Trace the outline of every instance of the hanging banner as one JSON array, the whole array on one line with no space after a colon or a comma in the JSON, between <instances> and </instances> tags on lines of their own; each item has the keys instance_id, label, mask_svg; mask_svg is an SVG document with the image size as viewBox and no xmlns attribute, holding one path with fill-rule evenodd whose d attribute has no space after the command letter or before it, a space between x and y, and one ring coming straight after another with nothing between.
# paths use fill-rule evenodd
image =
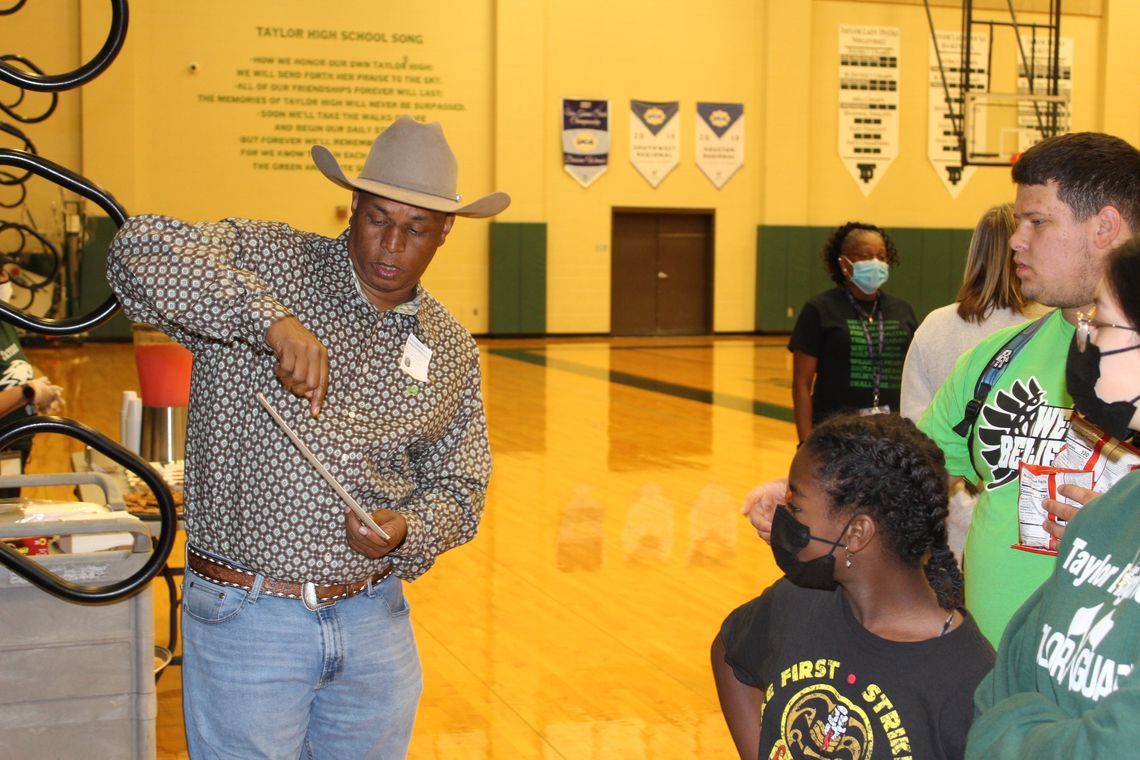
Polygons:
<instances>
[{"instance_id":1,"label":"hanging banner","mask_svg":"<svg viewBox=\"0 0 1140 760\"><path fill-rule=\"evenodd\" d=\"M840 158L865 195L869 195L898 154L899 136L899 70L900 32L898 28L839 25L838 151Z\"/></svg>"},{"instance_id":2,"label":"hanging banner","mask_svg":"<svg viewBox=\"0 0 1140 760\"><path fill-rule=\"evenodd\" d=\"M586 188L607 169L610 144L608 116L608 100L563 99L562 116L562 137L564 169Z\"/></svg>"},{"instance_id":3,"label":"hanging banner","mask_svg":"<svg viewBox=\"0 0 1140 760\"><path fill-rule=\"evenodd\" d=\"M718 103L698 102L695 135L696 164L717 189L721 189L742 165L744 160L744 130L743 103Z\"/></svg>"},{"instance_id":4,"label":"hanging banner","mask_svg":"<svg viewBox=\"0 0 1140 760\"><path fill-rule=\"evenodd\" d=\"M678 125L679 102L652 102L631 100L630 141L631 163L655 189L678 164L680 159L680 131Z\"/></svg>"},{"instance_id":5,"label":"hanging banner","mask_svg":"<svg viewBox=\"0 0 1140 760\"><path fill-rule=\"evenodd\" d=\"M959 136L963 126L963 100L961 96L961 67L963 51L963 36L958 32L936 31L934 39L929 42L928 149L928 158L952 198L956 198L973 175L976 167L970 166L963 167ZM985 32L971 34L969 69L972 90L984 90L988 79L988 55L989 35ZM947 93L951 99L950 105L946 103ZM984 129L984 123L978 123L978 129ZM978 118L984 118L983 112Z\"/></svg>"},{"instance_id":6,"label":"hanging banner","mask_svg":"<svg viewBox=\"0 0 1140 760\"><path fill-rule=\"evenodd\" d=\"M1051 134L1064 134L1070 131L1070 108L1053 108L1031 102L1022 102L1018 110L1018 142L1019 152L1023 152ZM1051 83L1047 75L1051 64L1049 39L1045 37L1035 37L1024 41L1030 61L1027 68L1021 50L1017 51L1018 73L1018 93L1030 94L1030 74L1032 74L1032 93L1039 95L1051 95ZM1071 99L1072 93L1074 51L1072 38L1060 38L1058 54L1059 73L1057 94Z\"/></svg>"}]
</instances>

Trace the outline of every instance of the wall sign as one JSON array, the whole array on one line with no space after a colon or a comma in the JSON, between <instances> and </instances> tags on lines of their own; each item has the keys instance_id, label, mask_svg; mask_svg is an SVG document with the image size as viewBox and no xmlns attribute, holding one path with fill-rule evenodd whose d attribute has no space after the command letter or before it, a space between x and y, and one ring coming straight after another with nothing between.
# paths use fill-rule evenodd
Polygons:
<instances>
[{"instance_id":1,"label":"wall sign","mask_svg":"<svg viewBox=\"0 0 1140 760\"><path fill-rule=\"evenodd\" d=\"M976 170L974 166L963 166L957 130L962 129L964 117L961 90L962 35L958 32L938 31L929 43L928 148L928 157L939 177L952 198L957 198ZM989 42L989 33L982 32L971 35L970 81L972 90L984 90L988 79L987 53ZM946 102L947 90L952 101L949 106Z\"/></svg>"},{"instance_id":2,"label":"wall sign","mask_svg":"<svg viewBox=\"0 0 1140 760\"><path fill-rule=\"evenodd\" d=\"M655 189L680 162L679 101L658 102L631 100L630 139L630 159L636 169Z\"/></svg>"},{"instance_id":3,"label":"wall sign","mask_svg":"<svg viewBox=\"0 0 1140 760\"><path fill-rule=\"evenodd\" d=\"M695 135L696 164L717 189L721 189L744 163L744 124L743 103L730 103L698 102Z\"/></svg>"},{"instance_id":4,"label":"wall sign","mask_svg":"<svg viewBox=\"0 0 1140 760\"><path fill-rule=\"evenodd\" d=\"M584 187L588 187L607 169L610 143L608 112L608 100L562 99L562 131L563 161L565 170Z\"/></svg>"},{"instance_id":5,"label":"wall sign","mask_svg":"<svg viewBox=\"0 0 1140 760\"><path fill-rule=\"evenodd\" d=\"M865 195L869 195L898 154L899 136L899 70L900 32L898 28L840 25L839 31L838 150L840 158Z\"/></svg>"}]
</instances>

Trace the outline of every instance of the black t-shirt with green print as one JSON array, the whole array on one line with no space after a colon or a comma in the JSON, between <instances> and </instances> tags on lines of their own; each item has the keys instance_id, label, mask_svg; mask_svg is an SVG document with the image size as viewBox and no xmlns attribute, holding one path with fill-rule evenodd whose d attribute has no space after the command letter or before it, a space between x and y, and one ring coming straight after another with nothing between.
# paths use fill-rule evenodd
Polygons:
<instances>
[{"instance_id":1,"label":"black t-shirt with green print","mask_svg":"<svg viewBox=\"0 0 1140 760\"><path fill-rule=\"evenodd\" d=\"M812 420L814 424L838 413L873 406L875 373L880 361L880 321L882 329L880 404L888 406L892 412L898 412L903 363L917 324L913 308L905 301L880 291L873 323L866 319L871 313L871 303L860 301L853 304L845 289L836 287L812 297L802 308L787 347L817 358L818 364L812 396L813 403Z\"/></svg>"}]
</instances>

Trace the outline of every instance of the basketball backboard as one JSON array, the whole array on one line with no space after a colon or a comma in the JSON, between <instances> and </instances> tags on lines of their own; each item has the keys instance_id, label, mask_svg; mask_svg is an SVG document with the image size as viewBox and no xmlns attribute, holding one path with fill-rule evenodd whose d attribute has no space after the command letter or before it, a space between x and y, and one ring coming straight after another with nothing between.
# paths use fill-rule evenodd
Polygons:
<instances>
[{"instance_id":1,"label":"basketball backboard","mask_svg":"<svg viewBox=\"0 0 1140 760\"><path fill-rule=\"evenodd\" d=\"M1070 121L1070 104L1068 95L1048 95L1029 93L1009 93L969 92L964 99L964 165L1011 165L1022 152L1043 139L1068 132Z\"/></svg>"}]
</instances>

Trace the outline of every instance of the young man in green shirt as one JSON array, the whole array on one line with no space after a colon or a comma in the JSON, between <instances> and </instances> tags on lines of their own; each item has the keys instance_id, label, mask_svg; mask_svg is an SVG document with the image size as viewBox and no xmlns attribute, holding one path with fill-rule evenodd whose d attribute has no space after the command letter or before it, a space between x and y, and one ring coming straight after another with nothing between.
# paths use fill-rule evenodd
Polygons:
<instances>
[{"instance_id":1,"label":"young man in green shirt","mask_svg":"<svg viewBox=\"0 0 1140 760\"><path fill-rule=\"evenodd\" d=\"M1078 310L1088 311L1103 270L1103 256L1140 231L1140 151L1121 139L1098 133L1076 133L1048 139L1027 150L1013 168L1017 229L1011 240L1016 270L1026 297L1056 308L1006 365L986 397L967 436L953 430L962 421L981 375L1023 325L999 330L961 358L918 424L944 451L949 474L980 482L981 489L964 552L966 603L986 636L996 646L1012 614L1051 573L1055 558L1012 548L1018 541L1019 464L1050 464L1063 444L1072 403L1065 386L1065 362Z\"/></svg>"}]
</instances>

